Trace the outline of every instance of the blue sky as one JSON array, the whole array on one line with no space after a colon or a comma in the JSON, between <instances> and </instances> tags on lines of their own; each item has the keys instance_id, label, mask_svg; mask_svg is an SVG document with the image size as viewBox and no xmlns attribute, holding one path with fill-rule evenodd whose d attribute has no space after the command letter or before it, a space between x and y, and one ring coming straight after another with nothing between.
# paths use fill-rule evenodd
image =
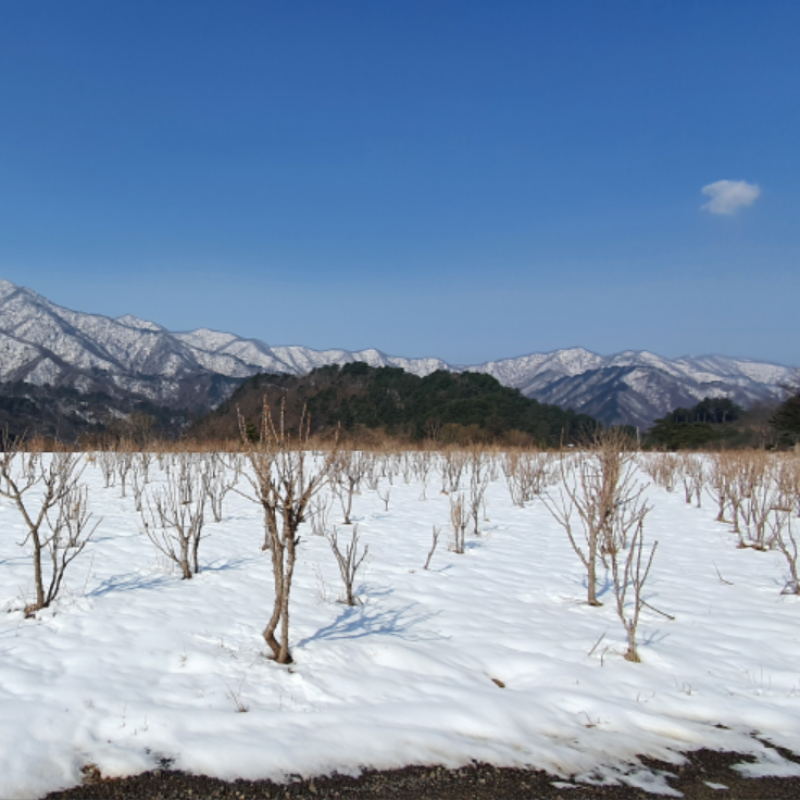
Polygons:
<instances>
[{"instance_id":1,"label":"blue sky","mask_svg":"<svg viewBox=\"0 0 800 800\"><path fill-rule=\"evenodd\" d=\"M207 326L279 344L380 349L395 355L436 355L462 364L578 345L603 353L645 348L667 356L715 352L799 365L800 231L800 5L796 2L534 2L446 0L275 2L0 0L0 275L77 310L148 317L175 331Z\"/></svg>"}]
</instances>

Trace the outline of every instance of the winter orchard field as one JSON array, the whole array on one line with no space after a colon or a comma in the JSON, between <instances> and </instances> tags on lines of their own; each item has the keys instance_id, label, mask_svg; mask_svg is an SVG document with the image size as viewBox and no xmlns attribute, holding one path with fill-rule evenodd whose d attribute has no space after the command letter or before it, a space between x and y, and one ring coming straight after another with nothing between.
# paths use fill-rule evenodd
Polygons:
<instances>
[{"instance_id":1,"label":"winter orchard field","mask_svg":"<svg viewBox=\"0 0 800 800\"><path fill-rule=\"evenodd\" d=\"M95 765L106 777L139 773L168 760L177 769L229 779L282 778L415 764L533 766L579 782L623 782L673 794L663 777L639 765L640 753L679 764L681 753L702 747L751 754L757 759L740 767L746 775L798 775L800 770L770 745L800 753L800 599L797 594L795 535L800 531L800 458L759 453L711 456L623 453L600 445L589 452L564 454L447 451L316 454L276 449L264 454L102 452L91 454L4 453L0 478L0 797L34 798L81 782L84 769ZM265 548L265 508L273 500L279 538L289 475L299 489L320 478L300 526L289 608L287 665L276 663L262 633L275 609L275 549ZM37 595L33 528L41 544L42 581ZM591 551L596 567L596 606L589 605ZM343 574L351 578L350 606Z\"/></svg>"}]
</instances>

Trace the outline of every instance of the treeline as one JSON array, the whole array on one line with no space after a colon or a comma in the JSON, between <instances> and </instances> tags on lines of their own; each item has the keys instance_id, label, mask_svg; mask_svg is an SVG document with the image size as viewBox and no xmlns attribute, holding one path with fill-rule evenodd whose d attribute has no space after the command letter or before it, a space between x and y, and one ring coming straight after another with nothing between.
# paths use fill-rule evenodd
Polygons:
<instances>
[{"instance_id":1,"label":"treeline","mask_svg":"<svg viewBox=\"0 0 800 800\"><path fill-rule=\"evenodd\" d=\"M593 418L525 397L517 390L502 386L495 378L485 374L438 371L424 377L415 376L399 368L373 368L361 362L323 367L303 376L261 374L245 381L231 397L214 411L188 429L187 437L198 439L228 439L240 436L237 409L242 414L249 435L257 436L264 397L275 412L283 404L285 411L284 425L293 429L298 428L304 408L309 418L311 435L323 435L339 429L349 439L368 441L378 435L415 441L427 439L444 444L465 444L473 442L490 442L551 447L580 440L597 428L598 424Z\"/></svg>"},{"instance_id":2,"label":"treeline","mask_svg":"<svg viewBox=\"0 0 800 800\"><path fill-rule=\"evenodd\" d=\"M421 378L394 367L373 368L362 362L319 368L306 375L260 374L244 381L233 394L215 410L199 418L186 410L163 407L135 395L116 397L103 392L81 393L69 387L37 386L20 382L0 384L0 429L13 438L23 436L77 445L83 449L103 449L123 441L140 446L155 440L185 439L198 443L241 439L237 412L243 415L247 435L257 437L264 398L276 415L283 403L287 428L297 431L304 408L314 436L325 438L338 430L345 439L368 447L388 437L412 444L424 440L444 445L482 443L512 446L554 447L582 443L602 426L593 417L532 400L483 373L438 371ZM745 409L726 398L706 398L690 408L678 408L656 421L640 439L644 448L664 450L795 447L800 441L800 387L787 387L787 398L777 407L764 404ZM636 430L631 428L627 432L636 439Z\"/></svg>"},{"instance_id":3,"label":"treeline","mask_svg":"<svg viewBox=\"0 0 800 800\"><path fill-rule=\"evenodd\" d=\"M800 389L792 390L792 394L779 406L759 405L745 409L727 398L706 398L691 408L677 408L662 418L656 420L644 439L643 445L650 448L671 450L702 449L775 448L795 446L800 440Z\"/></svg>"}]
</instances>

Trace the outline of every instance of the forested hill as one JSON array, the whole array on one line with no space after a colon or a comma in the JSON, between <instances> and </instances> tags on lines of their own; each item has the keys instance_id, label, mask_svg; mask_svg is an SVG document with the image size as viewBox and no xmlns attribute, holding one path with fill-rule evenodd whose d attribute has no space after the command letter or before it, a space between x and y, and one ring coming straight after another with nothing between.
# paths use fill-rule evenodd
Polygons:
<instances>
[{"instance_id":1,"label":"forested hill","mask_svg":"<svg viewBox=\"0 0 800 800\"><path fill-rule=\"evenodd\" d=\"M275 414L286 398L286 426L297 427L304 405L310 415L312 433L323 433L340 425L344 434L356 437L370 431L382 431L390 436L416 440L432 438L442 442L497 441L555 446L562 440L569 442L598 424L592 418L527 398L518 390L502 386L496 379L486 374L437 371L425 377L419 377L393 367L372 368L363 363L351 363L340 367L335 365L319 368L304 376L260 374L245 381L228 400L192 427L187 434L198 439L238 437L237 408L254 432L258 424L264 396Z\"/></svg>"}]
</instances>

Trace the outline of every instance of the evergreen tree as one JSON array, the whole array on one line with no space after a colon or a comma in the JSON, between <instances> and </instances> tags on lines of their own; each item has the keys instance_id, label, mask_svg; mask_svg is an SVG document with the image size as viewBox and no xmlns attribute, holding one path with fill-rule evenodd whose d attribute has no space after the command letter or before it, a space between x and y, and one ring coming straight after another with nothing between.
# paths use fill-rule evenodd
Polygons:
<instances>
[{"instance_id":1,"label":"evergreen tree","mask_svg":"<svg viewBox=\"0 0 800 800\"><path fill-rule=\"evenodd\" d=\"M800 443L800 385L793 392L778 408L769 421L775 430L781 444L795 444Z\"/></svg>"},{"instance_id":2,"label":"evergreen tree","mask_svg":"<svg viewBox=\"0 0 800 800\"><path fill-rule=\"evenodd\" d=\"M652 446L666 448L672 450L702 448L724 439L731 434L730 424L740 419L744 412L743 408L727 398L711 398L707 397L691 408L677 408L662 418L656 420L647 437L647 443Z\"/></svg>"}]
</instances>

